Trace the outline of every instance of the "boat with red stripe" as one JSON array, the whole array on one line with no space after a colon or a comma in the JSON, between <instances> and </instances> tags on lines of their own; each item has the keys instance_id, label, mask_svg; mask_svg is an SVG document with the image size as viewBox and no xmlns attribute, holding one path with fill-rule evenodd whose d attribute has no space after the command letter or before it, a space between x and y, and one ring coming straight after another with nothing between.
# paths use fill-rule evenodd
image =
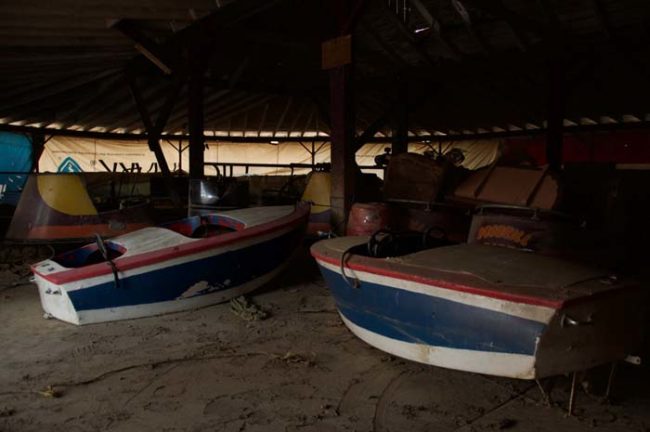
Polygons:
<instances>
[{"instance_id":1,"label":"boat with red stripe","mask_svg":"<svg viewBox=\"0 0 650 432\"><path fill-rule=\"evenodd\" d=\"M343 322L357 336L374 347L400 357L419 362L453 369L514 378L535 379L574 371L625 358L641 343L643 291L635 282L619 279L605 271L546 256L505 248L474 244L452 245L445 241L434 241L422 234L402 236L390 233L379 233L371 237L344 237L320 241L312 246L311 251L335 300Z\"/></svg>"},{"instance_id":2,"label":"boat with red stripe","mask_svg":"<svg viewBox=\"0 0 650 432\"><path fill-rule=\"evenodd\" d=\"M165 226L146 228L105 241L98 237L98 241L33 265L32 268L46 314L70 323L83 324L142 317L196 308L224 301L251 291L273 278L287 263L302 241L309 214L309 204L301 203L296 206L278 206L250 208L191 217Z\"/></svg>"}]
</instances>

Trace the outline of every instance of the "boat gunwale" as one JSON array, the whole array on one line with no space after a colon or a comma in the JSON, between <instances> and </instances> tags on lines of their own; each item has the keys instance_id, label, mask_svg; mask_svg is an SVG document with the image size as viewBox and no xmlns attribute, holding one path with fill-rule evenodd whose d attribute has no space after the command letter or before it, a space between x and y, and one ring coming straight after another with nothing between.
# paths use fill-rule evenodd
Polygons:
<instances>
[{"instance_id":1,"label":"boat gunwale","mask_svg":"<svg viewBox=\"0 0 650 432\"><path fill-rule=\"evenodd\" d=\"M121 272L186 256L229 245L244 240L264 235L292 225L299 225L303 219L306 223L306 217L309 213L310 206L306 203L299 203L291 213L277 219L255 226L217 236L198 239L192 242L169 246L159 250L147 252L132 256L128 256L114 261L117 271ZM32 273L56 285L60 285L68 283L110 274L112 270L109 262L102 262L84 267L72 268L49 274L43 274L37 270L37 266L42 265L42 261L31 266Z\"/></svg>"},{"instance_id":2,"label":"boat gunwale","mask_svg":"<svg viewBox=\"0 0 650 432\"><path fill-rule=\"evenodd\" d=\"M487 288L475 287L419 275L411 274L369 265L365 263L352 263L348 260L345 264L345 268L350 270L364 272L395 279L404 280L444 289L503 300L507 301L551 308L555 309L559 309L566 305L566 301L546 299L522 294L517 294L494 290ZM311 253L316 260L340 267L341 263L340 259L334 258L315 251L312 248ZM371 258L354 255L354 257L364 260L370 260Z\"/></svg>"},{"instance_id":3,"label":"boat gunwale","mask_svg":"<svg viewBox=\"0 0 650 432\"><path fill-rule=\"evenodd\" d=\"M478 286L472 286L462 283L452 282L422 274L407 273L408 268L402 271L385 267L396 267L405 264L394 262L389 262L381 258L374 258L362 255L350 254L345 261L345 268L350 270L363 272L394 279L423 284L429 286L512 302L550 308L558 310L590 300L616 294L622 291L632 291L641 289L640 285L627 279L618 282L616 286L599 292L561 299L546 298L541 296L491 289L485 281L470 275L463 275L466 279L470 278L476 280ZM317 243L311 247L310 254L318 261L327 263L336 267L339 274L341 266L340 251L328 249ZM510 285L503 285L507 287L517 287Z\"/></svg>"}]
</instances>

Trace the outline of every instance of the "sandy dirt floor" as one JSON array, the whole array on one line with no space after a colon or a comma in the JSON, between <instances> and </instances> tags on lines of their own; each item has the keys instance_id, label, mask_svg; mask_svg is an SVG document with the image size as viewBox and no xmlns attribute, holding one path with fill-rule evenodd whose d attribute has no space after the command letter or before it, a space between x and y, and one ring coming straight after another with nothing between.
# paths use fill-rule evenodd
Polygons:
<instances>
[{"instance_id":1,"label":"sandy dirt floor","mask_svg":"<svg viewBox=\"0 0 650 432\"><path fill-rule=\"evenodd\" d=\"M394 358L361 342L344 327L336 312L334 303L305 250L292 268L270 286L250 298L270 315L263 321L247 322L232 312L228 304L152 318L79 327L43 317L36 288L32 284L11 285L24 280L24 267L3 264L0 270L0 431L205 431L433 431L650 431L650 382L644 368L620 366L613 392L613 403L605 403L580 389L575 417L565 416L570 382L566 376L557 378L551 394L554 404L546 407L535 382L504 379L430 367Z\"/></svg>"}]
</instances>

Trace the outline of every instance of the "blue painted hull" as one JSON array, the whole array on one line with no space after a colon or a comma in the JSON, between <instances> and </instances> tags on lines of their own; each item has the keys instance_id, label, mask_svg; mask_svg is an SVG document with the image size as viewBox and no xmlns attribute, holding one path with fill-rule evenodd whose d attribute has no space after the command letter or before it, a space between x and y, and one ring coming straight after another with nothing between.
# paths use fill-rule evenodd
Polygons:
<instances>
[{"instance_id":1,"label":"blue painted hull","mask_svg":"<svg viewBox=\"0 0 650 432\"><path fill-rule=\"evenodd\" d=\"M228 213L233 221L241 223L240 230L195 239L165 228L148 228L120 237L107 243L107 250L122 254L113 259L117 277L113 273L109 264L104 261L95 262L94 254L99 253L97 245L87 245L75 251L32 265L39 291L43 308L46 314L74 324L85 324L143 317L192 309L222 302L247 293L269 281L283 269L302 242L310 207L301 205L297 207L271 207L264 209L244 209Z\"/></svg>"},{"instance_id":2,"label":"blue painted hull","mask_svg":"<svg viewBox=\"0 0 650 432\"><path fill-rule=\"evenodd\" d=\"M70 299L76 310L80 311L121 307L125 306L151 304L179 299L188 288L197 283L206 282L206 288L193 295L200 295L232 289L250 282L275 270L288 260L299 244L302 237L301 230L293 230L281 236L240 249L177 265L161 268L157 270L121 279L117 288L112 281L69 292Z\"/></svg>"},{"instance_id":3,"label":"blue painted hull","mask_svg":"<svg viewBox=\"0 0 650 432\"><path fill-rule=\"evenodd\" d=\"M346 283L339 273L321 266L321 271L342 315L351 322L360 327L392 339L410 343L424 344L437 347L500 353L534 355L537 341L547 326L542 323L437 297L405 290L377 283L361 282L360 288L353 288Z\"/></svg>"},{"instance_id":4,"label":"blue painted hull","mask_svg":"<svg viewBox=\"0 0 650 432\"><path fill-rule=\"evenodd\" d=\"M640 304L642 292L634 282L613 283L603 279L601 270L575 265L559 260L502 248L474 245L447 246L389 258L378 258L365 255L367 237L342 237L318 242L310 249L334 297L343 322L358 337L374 347L397 356L426 364L471 372L526 379L533 379L586 369L601 364L625 358L641 341L642 308L632 306Z\"/></svg>"}]
</instances>

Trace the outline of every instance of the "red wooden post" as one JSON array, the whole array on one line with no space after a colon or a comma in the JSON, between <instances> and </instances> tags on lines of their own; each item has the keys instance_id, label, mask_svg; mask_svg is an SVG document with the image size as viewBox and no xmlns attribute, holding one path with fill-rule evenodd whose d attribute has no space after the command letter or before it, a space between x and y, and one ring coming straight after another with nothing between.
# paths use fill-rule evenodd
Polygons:
<instances>
[{"instance_id":1,"label":"red wooden post","mask_svg":"<svg viewBox=\"0 0 650 432\"><path fill-rule=\"evenodd\" d=\"M336 34L341 36L323 43L323 69L329 69L330 79L330 110L331 132L331 203L334 225L338 233L345 232L346 221L352 204L355 188L355 178L357 169L355 159L356 148L355 141L355 120L353 98L353 69L352 36L349 34L359 18L364 4L363 0L357 0L353 6L348 0L336 0L331 2L335 17Z\"/></svg>"},{"instance_id":2,"label":"red wooden post","mask_svg":"<svg viewBox=\"0 0 650 432\"><path fill-rule=\"evenodd\" d=\"M334 220L334 226L338 227L338 231L344 232L346 220L353 200L355 174L354 115L351 99L350 65L345 65L330 70L331 144L332 181L331 198L331 204Z\"/></svg>"}]
</instances>

